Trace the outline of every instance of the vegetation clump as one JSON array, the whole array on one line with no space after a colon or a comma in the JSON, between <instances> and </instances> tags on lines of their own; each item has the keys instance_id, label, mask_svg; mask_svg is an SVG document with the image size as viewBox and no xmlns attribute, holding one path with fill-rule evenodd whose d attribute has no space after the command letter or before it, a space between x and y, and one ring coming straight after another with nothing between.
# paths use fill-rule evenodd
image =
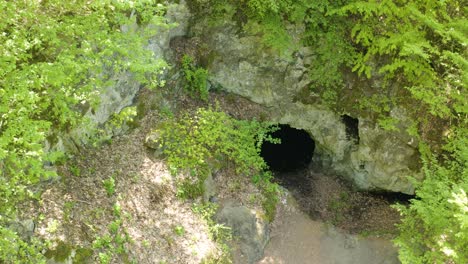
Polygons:
<instances>
[{"instance_id":1,"label":"vegetation clump","mask_svg":"<svg viewBox=\"0 0 468 264\"><path fill-rule=\"evenodd\" d=\"M192 207L192 211L199 215L208 225L210 238L218 244L219 250L219 254L212 254L202 260L202 264L208 264L212 263L221 264L228 264L232 263L230 252L231 254L230 248L228 244L232 239L232 233L230 228L222 224L217 223L214 219L218 207L216 204L207 202L209 203L203 204L194 204Z\"/></svg>"},{"instance_id":2,"label":"vegetation clump","mask_svg":"<svg viewBox=\"0 0 468 264\"><path fill-rule=\"evenodd\" d=\"M397 206L404 218L399 227L400 233L395 242L400 248L400 258L403 263L464 263L468 262L468 206L468 140L466 136L468 132L468 125L456 131L454 136L444 148L449 155L442 157L435 156L426 145L422 143L420 149L424 161L423 170L425 177L424 182L420 183L416 191L417 199L412 200L410 207Z\"/></svg>"},{"instance_id":3,"label":"vegetation clump","mask_svg":"<svg viewBox=\"0 0 468 264\"><path fill-rule=\"evenodd\" d=\"M184 76L186 82L185 89L191 96L200 98L201 100L206 101L208 100L208 72L205 68L197 67L194 63L194 59L188 55L184 55L182 59L182 67Z\"/></svg>"},{"instance_id":4,"label":"vegetation clump","mask_svg":"<svg viewBox=\"0 0 468 264\"><path fill-rule=\"evenodd\" d=\"M233 164L238 174L250 176L254 182L260 186L266 197L264 204L270 219L273 217L277 199L278 186L271 182L271 173L266 172L267 165L260 155L261 145L264 141L279 142L271 137L269 133L275 130L277 126L253 120L237 120L222 112L209 109L199 109L192 115L188 114L164 122L157 130L160 136L158 143L166 156L168 164L173 172L189 172L189 178L183 180L179 187L179 193L186 198L192 198L203 194L203 183L211 169L212 164Z\"/></svg>"}]
</instances>

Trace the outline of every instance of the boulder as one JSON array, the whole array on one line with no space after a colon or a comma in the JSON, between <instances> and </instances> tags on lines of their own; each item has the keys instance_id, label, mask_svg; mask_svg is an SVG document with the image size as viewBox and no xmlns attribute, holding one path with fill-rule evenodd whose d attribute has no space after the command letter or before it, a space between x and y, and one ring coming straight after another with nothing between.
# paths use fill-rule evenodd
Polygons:
<instances>
[{"instance_id":1,"label":"boulder","mask_svg":"<svg viewBox=\"0 0 468 264\"><path fill-rule=\"evenodd\" d=\"M267 243L269 236L269 231L267 222L259 216L257 212L244 206L225 205L223 209L219 211L216 217L217 221L224 224L232 229L233 235L239 247L240 254L235 254L235 263L247 263L252 264L259 260L263 257L264 249Z\"/></svg>"},{"instance_id":2,"label":"boulder","mask_svg":"<svg viewBox=\"0 0 468 264\"><path fill-rule=\"evenodd\" d=\"M34 234L35 226L35 222L31 219L26 219L24 220L20 220L14 221L9 224L9 229L10 229L18 234L20 238L26 241L29 241Z\"/></svg>"},{"instance_id":3,"label":"boulder","mask_svg":"<svg viewBox=\"0 0 468 264\"><path fill-rule=\"evenodd\" d=\"M154 130L148 134L145 139L145 146L149 148L154 150L154 156L158 158L163 156L163 148L160 141L161 137L161 135L159 131L158 130Z\"/></svg>"}]
</instances>

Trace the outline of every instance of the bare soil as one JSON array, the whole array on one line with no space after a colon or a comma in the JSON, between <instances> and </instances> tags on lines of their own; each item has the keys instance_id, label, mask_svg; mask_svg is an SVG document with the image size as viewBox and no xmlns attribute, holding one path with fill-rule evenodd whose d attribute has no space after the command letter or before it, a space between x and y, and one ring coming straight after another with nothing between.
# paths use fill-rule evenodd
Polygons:
<instances>
[{"instance_id":1,"label":"bare soil","mask_svg":"<svg viewBox=\"0 0 468 264\"><path fill-rule=\"evenodd\" d=\"M282 201L278 207L277 215L271 226L272 228L270 241L265 250L264 258L257 263L260 264L373 264L377 263L384 264L399 264L397 256L397 251L390 240L374 236L363 237L358 235L352 235L347 231L323 222L311 219L310 216L300 210L294 198L287 193L282 197Z\"/></svg>"},{"instance_id":2,"label":"bare soil","mask_svg":"<svg viewBox=\"0 0 468 264\"><path fill-rule=\"evenodd\" d=\"M62 241L75 247L92 248L94 239L108 235L112 235L109 227L112 222L119 219L123 222L119 232L122 236L126 234L131 238L125 243L125 252L114 256L111 263L128 263L133 260L139 263L198 263L209 255L218 253L218 248L209 236L208 227L201 217L191 210L192 201L184 201L176 197L174 178L169 172L163 160L153 159L150 151L143 146L145 137L158 117L154 115L148 115L141 123L141 127L126 135L115 138L111 143L98 148L82 149L81 153L70 160L66 165L59 168L60 179L45 186L40 201L32 206L29 215L40 215L36 227L37 236L54 241L55 245ZM103 181L111 178L115 179L115 190L109 196ZM97 253L107 251L101 248L85 263L98 263ZM122 213L121 218L115 215L115 205L120 205Z\"/></svg>"},{"instance_id":3,"label":"bare soil","mask_svg":"<svg viewBox=\"0 0 468 264\"><path fill-rule=\"evenodd\" d=\"M328 175L321 172L316 172L312 169L277 175L278 182L288 189L297 201L300 209L307 214L313 219L322 221L333 225L352 234L377 235L388 238L393 238L397 232L396 226L400 221L400 216L397 210L390 206L396 201L387 198L382 194L355 191L350 184L339 177L335 175Z\"/></svg>"}]
</instances>

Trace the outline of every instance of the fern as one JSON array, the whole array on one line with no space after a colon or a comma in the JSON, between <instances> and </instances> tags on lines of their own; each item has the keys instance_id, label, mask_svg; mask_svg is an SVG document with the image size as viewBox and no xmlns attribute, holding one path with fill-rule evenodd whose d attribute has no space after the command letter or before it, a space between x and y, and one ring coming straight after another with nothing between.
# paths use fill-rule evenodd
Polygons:
<instances>
[{"instance_id":1,"label":"fern","mask_svg":"<svg viewBox=\"0 0 468 264\"><path fill-rule=\"evenodd\" d=\"M466 26L462 26L459 22L463 15L459 10L459 1L427 1L406 3L408 1L376 1L354 1L334 12L339 16L358 15L358 20L351 32L351 36L356 44L364 47L365 52L356 57L353 70L369 78L371 77L370 62L378 60L383 56L387 62L378 70L388 79L402 79L409 84L405 87L414 95L415 99L420 100L428 106L431 113L447 118L451 115L450 107L447 107L447 102L452 101L454 105L460 106L465 104L456 96L466 89L466 81L466 57L456 56L456 60L448 60L441 54L463 54L463 46L466 41ZM456 110L466 115L465 107L457 107ZM458 92L447 93L446 86ZM434 64L438 64L439 68L433 68Z\"/></svg>"},{"instance_id":2,"label":"fern","mask_svg":"<svg viewBox=\"0 0 468 264\"><path fill-rule=\"evenodd\" d=\"M466 127L454 132L455 136L444 148L451 154L451 159L445 159L441 162L436 159L425 146L421 146L419 150L423 153L424 169L426 178L416 193L419 199L411 201L410 207L397 206L405 218L399 226L401 232L395 243L400 247L400 258L403 263L466 263L468 259L468 253L466 249L468 245L468 220L467 216L468 200L467 196L468 188L468 142L465 136L467 132Z\"/></svg>"},{"instance_id":3,"label":"fern","mask_svg":"<svg viewBox=\"0 0 468 264\"><path fill-rule=\"evenodd\" d=\"M187 55L184 55L182 59L182 65L183 71L185 78L186 83L185 86L185 90L189 92L192 96L196 96L204 101L208 101L208 71L200 67L196 67L194 63L194 58Z\"/></svg>"}]
</instances>

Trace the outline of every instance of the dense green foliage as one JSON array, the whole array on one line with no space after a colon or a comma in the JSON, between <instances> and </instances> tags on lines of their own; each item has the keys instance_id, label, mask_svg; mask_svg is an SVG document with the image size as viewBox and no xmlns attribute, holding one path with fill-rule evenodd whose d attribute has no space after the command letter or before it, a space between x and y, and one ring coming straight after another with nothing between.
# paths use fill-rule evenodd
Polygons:
<instances>
[{"instance_id":1,"label":"dense green foliage","mask_svg":"<svg viewBox=\"0 0 468 264\"><path fill-rule=\"evenodd\" d=\"M277 185L270 182L271 174L265 172L267 165L259 153L263 141L278 142L268 134L277 128L271 124L255 121L237 120L222 112L209 109L199 109L195 114L187 114L179 118L170 119L162 124L156 131L160 136L157 142L166 156L168 164L173 172L189 172L191 178L182 182L182 197L196 197L203 193L203 182L210 170L217 167L232 163L237 173L251 176L253 181L260 186L264 193L265 199L263 203L269 219L273 217L277 199Z\"/></svg>"},{"instance_id":2,"label":"dense green foliage","mask_svg":"<svg viewBox=\"0 0 468 264\"><path fill-rule=\"evenodd\" d=\"M400 258L403 263L468 263L468 257L468 202L468 140L466 136L468 132L467 126L456 131L453 139L445 147L446 152L453 154L439 162L426 145L422 144L420 150L423 155L425 180L419 187L416 192L418 199L413 200L409 208L402 206L397 207L405 217L399 227L401 232L395 243L400 247Z\"/></svg>"},{"instance_id":3,"label":"dense green foliage","mask_svg":"<svg viewBox=\"0 0 468 264\"><path fill-rule=\"evenodd\" d=\"M33 254L21 250L17 251L18 261L13 253L22 242L9 243L20 239L5 229L5 223L15 218L15 206L17 202L34 194L27 190L29 186L54 175L52 171L44 169L44 162L55 162L62 154L43 151L46 138L62 131L68 131L83 122L83 113L97 106L100 91L105 87L112 84L111 76L127 71L133 72L135 78L149 86L156 86L158 82L157 77L165 63L155 59L152 53L144 48L148 37L155 35L156 25L164 24L161 16L164 12L164 7L148 0L134 1L60 1L56 0L44 1L31 0L10 1L0 0L0 104L0 221L1 243L0 260L24 263L28 261L37 263ZM153 26L137 28L136 24Z\"/></svg>"},{"instance_id":4,"label":"dense green foliage","mask_svg":"<svg viewBox=\"0 0 468 264\"><path fill-rule=\"evenodd\" d=\"M468 25L466 17L468 7L463 1L455 0L440 1L436 0L343 0L339 1L319 0L267 0L219 1L197 0L195 6L210 10L197 9L199 13L208 14L215 20L230 19L237 20L245 31L262 34L265 45L288 55L301 46L310 47L315 56L309 69L312 82L310 88L316 93L320 93L322 100L338 111L374 117L383 128L396 131L398 121L388 116L393 107L404 107L412 117L411 133L419 138L425 181L419 185L416 193L418 197L408 208L399 207L405 219L400 227L401 234L397 240L400 249L400 258L405 263L466 263L468 205L466 195L468 191L467 158L468 153L467 138L468 97L467 93L468 73L467 48ZM344 79L350 76L364 84L345 89ZM288 31L294 25L304 25L304 31L294 38ZM436 138L428 139L426 135L440 130L440 124L446 124L444 137L440 131ZM378 87L369 86L365 79L378 80Z\"/></svg>"},{"instance_id":5,"label":"dense green foliage","mask_svg":"<svg viewBox=\"0 0 468 264\"><path fill-rule=\"evenodd\" d=\"M208 88L207 84L208 78L208 70L198 67L194 64L194 59L188 55L184 55L182 59L182 67L184 76L186 81L185 90L191 94L192 96L197 97L204 101L208 101Z\"/></svg>"},{"instance_id":6,"label":"dense green foliage","mask_svg":"<svg viewBox=\"0 0 468 264\"><path fill-rule=\"evenodd\" d=\"M266 164L259 155L261 143L265 140L270 140L267 133L272 130L270 124L263 123L253 120L254 121L237 120L227 115L226 113L209 109L200 109L193 115L187 114L179 118L172 119L163 123L157 131L160 135L161 139L159 143L167 157L167 163L175 170L198 170L201 174L210 167L209 162L224 161L228 160L234 163L238 173L250 174L254 172L260 171L266 168Z\"/></svg>"},{"instance_id":7,"label":"dense green foliage","mask_svg":"<svg viewBox=\"0 0 468 264\"><path fill-rule=\"evenodd\" d=\"M449 117L453 114L465 116L468 112L468 107L466 99L466 92L468 80L468 66L466 44L468 40L468 28L465 15L467 7L460 1L436 1L422 0L416 1L353 1L334 13L351 18L355 17L351 35L353 41L359 50L353 64L353 70L371 77L373 70L377 70L379 74L383 74L387 80L397 81L404 85L416 99L421 100L423 106L428 107L431 114L442 117ZM375 67L375 62L381 65Z\"/></svg>"}]
</instances>

